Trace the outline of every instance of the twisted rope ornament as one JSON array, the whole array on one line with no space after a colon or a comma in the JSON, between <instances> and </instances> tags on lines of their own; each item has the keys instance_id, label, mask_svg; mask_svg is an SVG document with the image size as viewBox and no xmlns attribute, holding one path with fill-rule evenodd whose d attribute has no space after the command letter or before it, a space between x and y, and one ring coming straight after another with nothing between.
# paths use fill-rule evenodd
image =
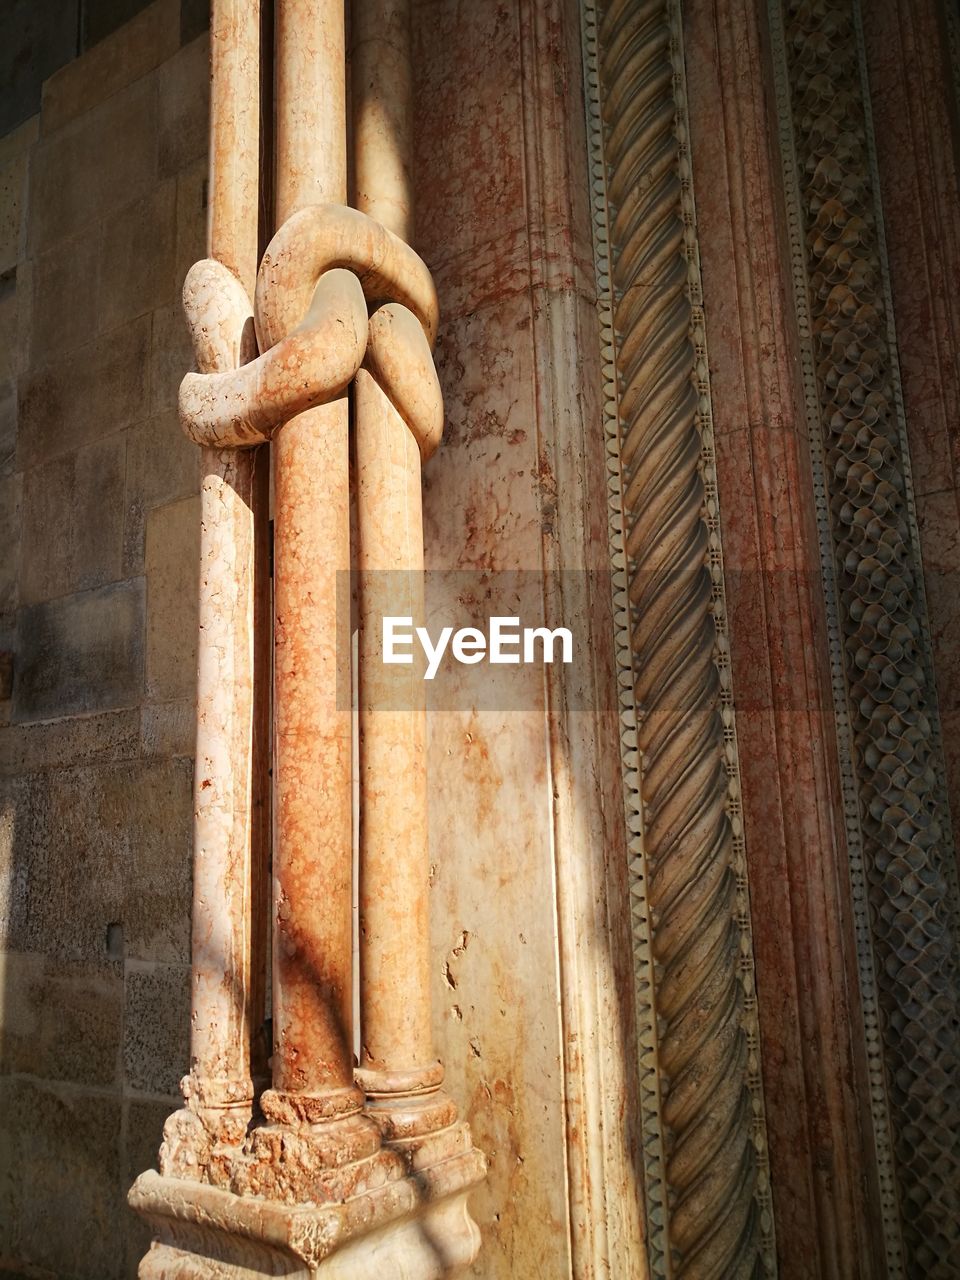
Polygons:
<instances>
[{"instance_id":1,"label":"twisted rope ornament","mask_svg":"<svg viewBox=\"0 0 960 1280\"><path fill-rule=\"evenodd\" d=\"M680 124L672 7L663 0L611 0L604 8L598 39L603 107L622 477L642 816L654 975L652 1001L655 1019L666 1188L664 1273L684 1280L763 1276L762 1237L749 1042L746 1033L742 949L750 944L741 926L733 832L727 809L728 789L713 606L698 394L679 131Z\"/></svg>"}]
</instances>

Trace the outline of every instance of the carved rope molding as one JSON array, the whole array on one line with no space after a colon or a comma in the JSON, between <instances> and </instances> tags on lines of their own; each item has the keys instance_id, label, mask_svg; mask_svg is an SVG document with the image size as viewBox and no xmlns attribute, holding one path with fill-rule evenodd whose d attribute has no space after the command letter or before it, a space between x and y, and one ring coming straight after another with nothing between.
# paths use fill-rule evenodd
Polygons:
<instances>
[{"instance_id":1,"label":"carved rope molding","mask_svg":"<svg viewBox=\"0 0 960 1280\"><path fill-rule=\"evenodd\" d=\"M584 42L605 385L605 408L626 811L629 843L640 1065L640 1098L650 1271L654 1277L759 1277L776 1273L733 705L731 689L705 337L687 133L679 8L674 2L615 0L599 7L583 0Z\"/></svg>"},{"instance_id":2,"label":"carved rope molding","mask_svg":"<svg viewBox=\"0 0 960 1280\"><path fill-rule=\"evenodd\" d=\"M946 795L913 496L879 205L858 6L851 0L770 0L769 7L793 264L829 627L873 1126L878 1158L888 1276L954 1277L960 1241L960 1039L957 948L958 888Z\"/></svg>"}]
</instances>

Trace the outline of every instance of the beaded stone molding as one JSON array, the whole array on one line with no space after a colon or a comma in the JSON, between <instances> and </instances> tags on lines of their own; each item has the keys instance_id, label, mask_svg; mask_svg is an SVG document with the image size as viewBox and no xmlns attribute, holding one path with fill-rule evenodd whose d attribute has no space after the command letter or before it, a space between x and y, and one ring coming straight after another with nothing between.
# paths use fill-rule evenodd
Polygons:
<instances>
[{"instance_id":1,"label":"beaded stone molding","mask_svg":"<svg viewBox=\"0 0 960 1280\"><path fill-rule=\"evenodd\" d=\"M915 512L880 210L859 10L855 0L770 0L769 9L792 260L826 604L858 964L888 1277L922 1275L931 1280L955 1275L960 1243L960 1036L957 945L958 895Z\"/></svg>"},{"instance_id":2,"label":"beaded stone molding","mask_svg":"<svg viewBox=\"0 0 960 1280\"><path fill-rule=\"evenodd\" d=\"M679 6L664 0L582 0L583 37L602 352L611 545L639 1049L639 1081L650 1276L773 1276L775 1263L737 751L725 609L708 372L687 127Z\"/></svg>"}]
</instances>

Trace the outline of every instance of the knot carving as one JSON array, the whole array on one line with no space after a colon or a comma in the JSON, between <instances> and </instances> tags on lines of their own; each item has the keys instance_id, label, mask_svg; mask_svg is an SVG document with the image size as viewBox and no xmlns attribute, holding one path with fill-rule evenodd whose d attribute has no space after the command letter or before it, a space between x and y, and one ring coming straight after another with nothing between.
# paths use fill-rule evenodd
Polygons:
<instances>
[{"instance_id":1,"label":"knot carving","mask_svg":"<svg viewBox=\"0 0 960 1280\"><path fill-rule=\"evenodd\" d=\"M437 295L428 269L413 249L366 214L343 206L327 204L307 207L292 215L274 236L261 261L253 303L237 277L221 262L205 258L189 269L182 298L199 371L186 374L179 392L179 417L186 434L198 444L216 448L253 446L268 440L279 426L299 413L341 397L361 366L367 369L397 409L414 436L424 462L435 450L442 434L443 412L441 391L432 356L438 321Z\"/></svg>"}]
</instances>

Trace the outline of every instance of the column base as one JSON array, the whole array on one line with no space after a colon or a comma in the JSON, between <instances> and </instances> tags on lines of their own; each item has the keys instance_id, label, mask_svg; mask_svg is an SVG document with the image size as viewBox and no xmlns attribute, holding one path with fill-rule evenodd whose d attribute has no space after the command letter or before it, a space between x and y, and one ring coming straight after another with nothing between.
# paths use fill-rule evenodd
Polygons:
<instances>
[{"instance_id":1,"label":"column base","mask_svg":"<svg viewBox=\"0 0 960 1280\"><path fill-rule=\"evenodd\" d=\"M155 1241L139 1266L139 1280L244 1280L280 1276L306 1280L357 1280L368 1275L379 1280L441 1280L473 1262L480 1248L480 1232L467 1211L467 1194L485 1175L484 1157L452 1130L453 1153L413 1175L403 1175L337 1203L295 1204L234 1193L221 1188L149 1171L140 1176L129 1193L129 1204L154 1227Z\"/></svg>"}]
</instances>

